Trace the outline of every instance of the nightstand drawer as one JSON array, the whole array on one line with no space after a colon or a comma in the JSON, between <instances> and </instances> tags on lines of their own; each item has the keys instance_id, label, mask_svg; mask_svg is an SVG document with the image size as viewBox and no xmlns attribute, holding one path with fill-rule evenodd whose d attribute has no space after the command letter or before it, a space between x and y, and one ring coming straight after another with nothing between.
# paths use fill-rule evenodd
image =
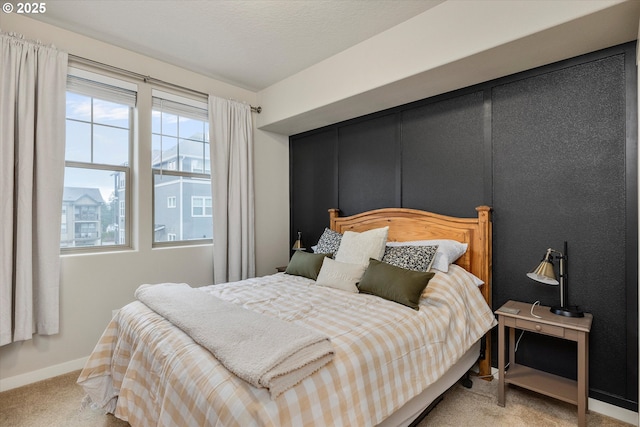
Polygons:
<instances>
[{"instance_id":1,"label":"nightstand drawer","mask_svg":"<svg viewBox=\"0 0 640 427\"><path fill-rule=\"evenodd\" d=\"M560 337L564 337L565 328L562 327L554 326L534 321L525 320L521 319L515 319L515 326L516 328L528 330L544 334L549 335Z\"/></svg>"}]
</instances>

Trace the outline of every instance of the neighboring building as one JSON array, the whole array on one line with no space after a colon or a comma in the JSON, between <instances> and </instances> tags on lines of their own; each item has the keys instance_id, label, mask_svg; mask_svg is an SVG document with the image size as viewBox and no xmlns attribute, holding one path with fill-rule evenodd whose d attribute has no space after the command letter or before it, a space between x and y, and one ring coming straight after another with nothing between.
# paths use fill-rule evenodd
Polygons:
<instances>
[{"instance_id":1,"label":"neighboring building","mask_svg":"<svg viewBox=\"0 0 640 427\"><path fill-rule=\"evenodd\" d=\"M210 174L209 145L201 142L185 139L181 139L178 145L164 151L160 157L160 152L155 153L152 166L155 171L154 176L154 242L206 239L212 239L212 230L211 224L212 210L211 183L209 179L205 179L161 173L160 171L178 171L202 174Z\"/></svg>"},{"instance_id":2,"label":"neighboring building","mask_svg":"<svg viewBox=\"0 0 640 427\"><path fill-rule=\"evenodd\" d=\"M61 247L70 247L97 246L101 245L101 207L105 204L100 191L96 188L64 187L62 209L61 232Z\"/></svg>"},{"instance_id":3,"label":"neighboring building","mask_svg":"<svg viewBox=\"0 0 640 427\"><path fill-rule=\"evenodd\" d=\"M113 222L109 227L108 231L112 230L114 235L114 243L117 245L123 245L127 244L127 240L126 231L127 231L126 222L127 217L126 212L127 201L126 194L126 182L125 173L121 172L116 172L113 174L114 178L114 190L113 195L115 198L113 206L112 204L113 214Z\"/></svg>"}]
</instances>

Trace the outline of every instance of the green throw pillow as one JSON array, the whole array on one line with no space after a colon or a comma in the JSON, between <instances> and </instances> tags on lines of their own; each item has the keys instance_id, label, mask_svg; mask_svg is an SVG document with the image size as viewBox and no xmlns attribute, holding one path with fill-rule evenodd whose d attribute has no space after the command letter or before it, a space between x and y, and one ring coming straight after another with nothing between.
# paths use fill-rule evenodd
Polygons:
<instances>
[{"instance_id":1,"label":"green throw pillow","mask_svg":"<svg viewBox=\"0 0 640 427\"><path fill-rule=\"evenodd\" d=\"M316 280L325 257L332 255L330 254L322 254L310 253L302 251L296 251L292 257L285 271L285 273L293 275L302 276L311 279Z\"/></svg>"},{"instance_id":2,"label":"green throw pillow","mask_svg":"<svg viewBox=\"0 0 640 427\"><path fill-rule=\"evenodd\" d=\"M421 272L397 267L371 258L368 267L358 285L358 288L361 293L371 294L412 308L418 311L420 297L422 293L429 281L436 274L433 272Z\"/></svg>"}]
</instances>

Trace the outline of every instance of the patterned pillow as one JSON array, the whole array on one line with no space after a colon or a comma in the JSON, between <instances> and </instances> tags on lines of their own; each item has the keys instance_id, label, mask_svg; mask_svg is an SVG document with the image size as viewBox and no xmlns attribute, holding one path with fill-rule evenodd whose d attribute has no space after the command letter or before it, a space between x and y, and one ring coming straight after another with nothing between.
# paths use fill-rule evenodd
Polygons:
<instances>
[{"instance_id":1,"label":"patterned pillow","mask_svg":"<svg viewBox=\"0 0 640 427\"><path fill-rule=\"evenodd\" d=\"M314 251L314 252L318 253L329 254L335 255L340 245L342 237L342 234L327 228L326 227L318 242Z\"/></svg>"},{"instance_id":2,"label":"patterned pillow","mask_svg":"<svg viewBox=\"0 0 640 427\"><path fill-rule=\"evenodd\" d=\"M429 271L434 260L438 248L437 244L432 246L387 246L382 260L384 262L402 268L418 271Z\"/></svg>"},{"instance_id":3,"label":"patterned pillow","mask_svg":"<svg viewBox=\"0 0 640 427\"><path fill-rule=\"evenodd\" d=\"M448 272L448 267L466 252L468 245L467 243L462 243L454 240L444 239L435 239L433 240L424 240L400 242L388 242L387 246L425 246L438 245L438 250L431 268L444 272Z\"/></svg>"}]
</instances>

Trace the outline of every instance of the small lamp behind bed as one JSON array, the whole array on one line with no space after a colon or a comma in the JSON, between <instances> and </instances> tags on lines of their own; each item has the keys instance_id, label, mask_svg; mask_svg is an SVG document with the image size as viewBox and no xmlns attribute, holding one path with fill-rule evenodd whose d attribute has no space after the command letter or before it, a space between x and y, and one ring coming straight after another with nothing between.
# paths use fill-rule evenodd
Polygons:
<instances>
[{"instance_id":1,"label":"small lamp behind bed","mask_svg":"<svg viewBox=\"0 0 640 427\"><path fill-rule=\"evenodd\" d=\"M298 231L298 237L296 241L295 241L293 245L292 250L297 251L304 251L306 248L303 246L301 236L301 231Z\"/></svg>"}]
</instances>

